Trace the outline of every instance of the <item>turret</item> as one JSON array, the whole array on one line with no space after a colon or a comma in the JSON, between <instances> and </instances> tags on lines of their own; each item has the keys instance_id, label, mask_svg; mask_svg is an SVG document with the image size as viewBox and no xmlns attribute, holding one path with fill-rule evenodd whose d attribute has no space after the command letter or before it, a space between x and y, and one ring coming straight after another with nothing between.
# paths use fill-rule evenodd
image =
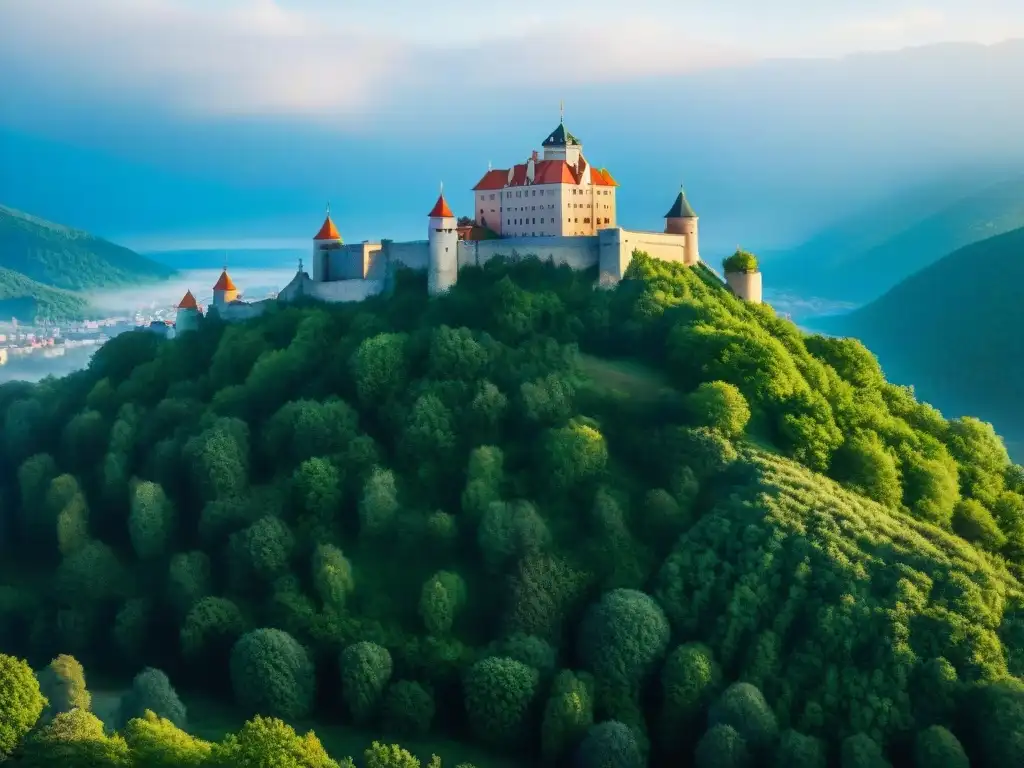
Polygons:
<instances>
[{"instance_id":1,"label":"turret","mask_svg":"<svg viewBox=\"0 0 1024 768\"><path fill-rule=\"evenodd\" d=\"M696 265L700 261L698 238L698 218L686 198L685 193L681 187L679 194L669 212L665 215L666 223L665 233L670 234L682 235L685 239L684 248L684 263L689 266Z\"/></svg>"},{"instance_id":2,"label":"turret","mask_svg":"<svg viewBox=\"0 0 1024 768\"><path fill-rule=\"evenodd\" d=\"M228 274L225 265L221 274L213 288L213 307L219 308L227 305L236 300L238 295L238 290Z\"/></svg>"},{"instance_id":3,"label":"turret","mask_svg":"<svg viewBox=\"0 0 1024 768\"><path fill-rule=\"evenodd\" d=\"M187 331L198 330L200 311L197 303L192 293L188 290L177 307L175 326L176 335L179 335Z\"/></svg>"},{"instance_id":4,"label":"turret","mask_svg":"<svg viewBox=\"0 0 1024 768\"><path fill-rule=\"evenodd\" d=\"M327 282L338 278L337 274L332 277L332 266L336 271L341 267L332 263L332 252L340 250L343 246L343 241L339 231L332 220L330 214L330 207L328 203L325 221L319 231L314 237L313 248L313 271L312 280L316 282Z\"/></svg>"},{"instance_id":5,"label":"turret","mask_svg":"<svg viewBox=\"0 0 1024 768\"><path fill-rule=\"evenodd\" d=\"M444 197L443 189L434 206L428 214L428 237L429 251L428 274L428 293L433 296L444 293L457 282L458 264L457 248L458 244L457 221Z\"/></svg>"},{"instance_id":6,"label":"turret","mask_svg":"<svg viewBox=\"0 0 1024 768\"><path fill-rule=\"evenodd\" d=\"M762 275L759 269L757 258L753 254L737 248L736 252L724 260L723 265L727 285L737 297L751 303L762 304Z\"/></svg>"},{"instance_id":7,"label":"turret","mask_svg":"<svg viewBox=\"0 0 1024 768\"><path fill-rule=\"evenodd\" d=\"M560 105L560 123L542 143L542 148L544 152L543 160L563 160L572 167L577 167L582 150L582 145L578 138L569 132L564 125L564 105Z\"/></svg>"}]
</instances>

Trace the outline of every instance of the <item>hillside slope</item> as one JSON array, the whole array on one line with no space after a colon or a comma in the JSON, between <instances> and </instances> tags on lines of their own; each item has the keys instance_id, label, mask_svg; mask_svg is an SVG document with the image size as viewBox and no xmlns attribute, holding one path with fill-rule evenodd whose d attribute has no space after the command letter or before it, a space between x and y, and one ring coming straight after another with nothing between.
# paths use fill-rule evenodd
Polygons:
<instances>
[{"instance_id":1,"label":"hillside slope","mask_svg":"<svg viewBox=\"0 0 1024 768\"><path fill-rule=\"evenodd\" d=\"M1024 282L1024 227L962 248L906 279L876 301L849 315L825 321L830 330L862 338L878 355L896 380L912 382L921 396L955 413L974 413L997 424L1009 440L1024 441L1024 410L1019 399L1024 389L1024 306L1020 290Z\"/></svg>"},{"instance_id":2,"label":"hillside slope","mask_svg":"<svg viewBox=\"0 0 1024 768\"><path fill-rule=\"evenodd\" d=\"M885 206L859 214L830 229L791 252L780 255L771 261L773 289L828 299L857 302L871 301L902 280L960 247L1024 226L1024 176L1019 176L964 193L969 177L962 180L964 187L957 185L958 179L950 179L937 187L919 190L916 194L888 201Z\"/></svg>"},{"instance_id":3,"label":"hillside slope","mask_svg":"<svg viewBox=\"0 0 1024 768\"><path fill-rule=\"evenodd\" d=\"M173 269L146 258L130 250L84 232L71 229L0 205L0 267L20 273L41 284L69 290L80 291L166 278L174 273Z\"/></svg>"},{"instance_id":4,"label":"hillside slope","mask_svg":"<svg viewBox=\"0 0 1024 768\"><path fill-rule=\"evenodd\" d=\"M23 322L31 322L37 317L45 317L52 320L61 319L78 319L88 315L88 302L80 296L68 291L43 285L22 274L6 268L0 268L0 319L6 320L12 316Z\"/></svg>"},{"instance_id":5,"label":"hillside slope","mask_svg":"<svg viewBox=\"0 0 1024 768\"><path fill-rule=\"evenodd\" d=\"M858 342L805 335L766 307L739 302L705 269L659 263L640 254L615 290L594 291L595 276L532 260L465 269L448 295L428 299L423 274L398 273L394 294L347 305L281 306L247 323L226 325L212 319L172 342L147 333L125 333L98 350L87 370L42 386L0 385L0 490L10 509L0 560L11 572L0 592L0 648L41 666L63 651L95 670L123 676L157 665L184 689L201 691L239 709L303 723L313 714L371 732L429 734L473 742L528 765L663 766L821 765L840 752L863 756L855 765L908 765L921 740L987 768L1024 762L1024 629L1024 469L1012 464L991 426L970 418L950 420L885 379L874 357ZM184 709L164 695L150 709L186 721Z\"/></svg>"}]
</instances>

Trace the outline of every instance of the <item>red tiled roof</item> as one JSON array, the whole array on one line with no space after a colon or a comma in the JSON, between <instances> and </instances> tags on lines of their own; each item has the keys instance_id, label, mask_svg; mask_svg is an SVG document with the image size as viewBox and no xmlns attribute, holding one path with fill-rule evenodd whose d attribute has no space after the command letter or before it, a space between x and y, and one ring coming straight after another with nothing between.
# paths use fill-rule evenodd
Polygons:
<instances>
[{"instance_id":1,"label":"red tiled roof","mask_svg":"<svg viewBox=\"0 0 1024 768\"><path fill-rule=\"evenodd\" d=\"M434 206L428 214L428 217L439 218L454 218L454 215L444 197L442 192Z\"/></svg>"},{"instance_id":2,"label":"red tiled roof","mask_svg":"<svg viewBox=\"0 0 1024 768\"><path fill-rule=\"evenodd\" d=\"M214 291L233 291L238 290L225 269L221 274L214 287L213 288Z\"/></svg>"},{"instance_id":3,"label":"red tiled roof","mask_svg":"<svg viewBox=\"0 0 1024 768\"><path fill-rule=\"evenodd\" d=\"M577 176L576 170L563 160L547 160L536 162L535 167L533 184L579 184L582 172L588 166L583 158L579 167L580 176ZM475 191L501 189L507 186L516 187L527 186L526 175L527 163L513 165L511 181L509 181L509 170L489 170L473 189ZM619 186L606 170L591 167L591 184L599 186Z\"/></svg>"},{"instance_id":4,"label":"red tiled roof","mask_svg":"<svg viewBox=\"0 0 1024 768\"><path fill-rule=\"evenodd\" d=\"M341 236L329 214L318 233L314 236L314 240L337 240L341 239Z\"/></svg>"},{"instance_id":5,"label":"red tiled roof","mask_svg":"<svg viewBox=\"0 0 1024 768\"><path fill-rule=\"evenodd\" d=\"M473 189L478 190L500 189L504 187L508 178L508 171L507 170L489 170Z\"/></svg>"},{"instance_id":6,"label":"red tiled roof","mask_svg":"<svg viewBox=\"0 0 1024 768\"><path fill-rule=\"evenodd\" d=\"M198 309L197 303L193 295L189 289L182 299L178 306L178 309Z\"/></svg>"}]
</instances>

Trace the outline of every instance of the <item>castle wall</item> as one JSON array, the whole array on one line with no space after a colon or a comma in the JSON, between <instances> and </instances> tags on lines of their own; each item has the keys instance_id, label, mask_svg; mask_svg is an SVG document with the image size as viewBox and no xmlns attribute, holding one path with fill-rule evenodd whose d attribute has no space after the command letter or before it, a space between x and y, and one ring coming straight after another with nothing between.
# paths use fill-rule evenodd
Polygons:
<instances>
[{"instance_id":1,"label":"castle wall","mask_svg":"<svg viewBox=\"0 0 1024 768\"><path fill-rule=\"evenodd\" d=\"M237 322L247 320L261 315L271 306L275 303L276 299L265 299L257 302L237 302L215 307L214 310L225 322Z\"/></svg>"},{"instance_id":2,"label":"castle wall","mask_svg":"<svg viewBox=\"0 0 1024 768\"><path fill-rule=\"evenodd\" d=\"M639 231L621 230L621 266L620 278L628 265L634 250L639 250L646 253L652 257L671 262L690 263L686 249L687 239L684 235Z\"/></svg>"},{"instance_id":3,"label":"castle wall","mask_svg":"<svg viewBox=\"0 0 1024 768\"><path fill-rule=\"evenodd\" d=\"M381 252L384 258L374 259L373 264L367 274L367 279L382 279L386 276L387 260L391 261L395 266L402 266L415 270L427 270L429 262L429 243L426 239L421 241L399 242L388 241L384 246Z\"/></svg>"},{"instance_id":4,"label":"castle wall","mask_svg":"<svg viewBox=\"0 0 1024 768\"><path fill-rule=\"evenodd\" d=\"M323 283L310 282L309 286L305 286L304 295L314 299L330 303L351 302L359 302L384 291L385 283L384 279L358 279Z\"/></svg>"},{"instance_id":5,"label":"castle wall","mask_svg":"<svg viewBox=\"0 0 1024 768\"><path fill-rule=\"evenodd\" d=\"M458 241L458 263L460 268L468 266L481 266L491 259L499 256L509 258L534 256L545 261L551 261L559 265L565 264L575 269L583 270L597 265L599 260L599 245L597 236L581 236L577 237L521 237L479 241Z\"/></svg>"},{"instance_id":6,"label":"castle wall","mask_svg":"<svg viewBox=\"0 0 1024 768\"><path fill-rule=\"evenodd\" d=\"M345 245L341 250L332 252L331 258L330 281L341 280L364 279L367 275L375 256L381 249L381 244L365 242Z\"/></svg>"}]
</instances>

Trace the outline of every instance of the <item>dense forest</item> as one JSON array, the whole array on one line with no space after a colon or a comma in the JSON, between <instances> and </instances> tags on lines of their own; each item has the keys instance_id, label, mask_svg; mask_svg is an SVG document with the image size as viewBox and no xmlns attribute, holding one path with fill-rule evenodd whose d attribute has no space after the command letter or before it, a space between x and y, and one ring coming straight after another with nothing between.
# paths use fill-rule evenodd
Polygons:
<instances>
[{"instance_id":1,"label":"dense forest","mask_svg":"<svg viewBox=\"0 0 1024 768\"><path fill-rule=\"evenodd\" d=\"M886 382L875 358L856 341L805 335L766 306L743 304L704 267L686 268L636 254L626 279L613 290L594 291L595 276L529 259L463 270L451 293L428 300L422 275L400 273L392 294L350 305L282 307L248 323L225 325L215 319L173 341L130 332L100 348L88 369L59 380L0 386L3 579L0 613L0 751L25 764L121 750L89 765L216 765L318 766L334 764L285 725L311 717L351 725L384 742L435 736L479 745L522 765L870 768L1024 765L1024 476L990 425L968 418L947 420L907 389ZM215 746L193 740L177 690L202 690L256 718ZM105 731L85 698L82 669L135 680ZM397 748L374 745L361 763L372 768L412 768L420 763Z\"/></svg>"},{"instance_id":2,"label":"dense forest","mask_svg":"<svg viewBox=\"0 0 1024 768\"><path fill-rule=\"evenodd\" d=\"M853 335L864 340L885 364L892 379L921 382L920 392L941 407L997 421L1019 456L1024 456L1024 417L1019 398L1024 387L1024 308L1019 288L1024 281L1024 227L971 244L951 253L899 283L879 299L849 314L817 320L823 329ZM948 310L952 306L957 306L963 320L951 323ZM903 321L910 314L916 319L912 324Z\"/></svg>"}]
</instances>

